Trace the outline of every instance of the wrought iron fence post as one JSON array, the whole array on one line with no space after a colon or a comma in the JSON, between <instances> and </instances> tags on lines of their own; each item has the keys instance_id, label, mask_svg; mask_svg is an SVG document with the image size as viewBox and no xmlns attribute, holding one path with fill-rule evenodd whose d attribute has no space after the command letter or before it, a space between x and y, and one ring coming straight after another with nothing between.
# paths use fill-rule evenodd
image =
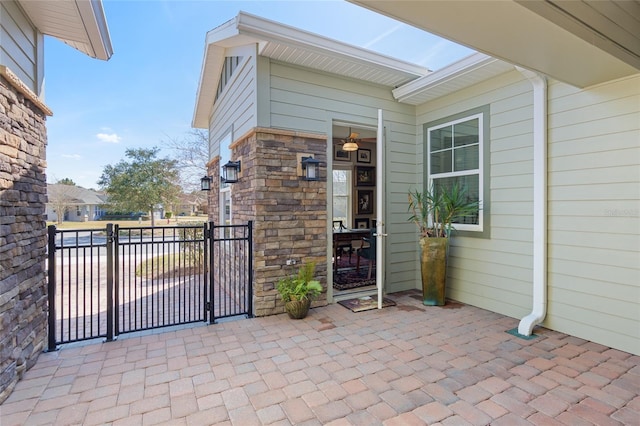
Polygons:
<instances>
[{"instance_id":1,"label":"wrought iron fence post","mask_svg":"<svg viewBox=\"0 0 640 426\"><path fill-rule=\"evenodd\" d=\"M208 278L209 264L208 266L209 259L208 255L209 253L208 248L209 234L209 230L208 225L205 221L203 224L203 275L204 281L203 290L203 317L205 322L209 321L208 320L208 313L209 309L208 304L208 288L209 276Z\"/></svg>"},{"instance_id":2,"label":"wrought iron fence post","mask_svg":"<svg viewBox=\"0 0 640 426\"><path fill-rule=\"evenodd\" d=\"M215 227L214 222L210 221L209 226L208 236L209 242L209 292L210 294L209 299L209 324L215 324L215 312L214 308L215 304L214 298L215 293L214 288L214 247Z\"/></svg>"},{"instance_id":3,"label":"wrought iron fence post","mask_svg":"<svg viewBox=\"0 0 640 426\"><path fill-rule=\"evenodd\" d=\"M254 316L253 312L253 247L253 222L251 219L248 223L248 244L247 242L248 250L248 284L247 282L248 290L248 315L250 318Z\"/></svg>"},{"instance_id":4,"label":"wrought iron fence post","mask_svg":"<svg viewBox=\"0 0 640 426\"><path fill-rule=\"evenodd\" d=\"M55 306L56 286L56 246L55 244L56 228L55 224L48 226L48 347L47 351L49 352L57 350L56 341L56 310Z\"/></svg>"},{"instance_id":5,"label":"wrought iron fence post","mask_svg":"<svg viewBox=\"0 0 640 426\"><path fill-rule=\"evenodd\" d=\"M113 230L113 223L108 223L106 228L107 236L106 244L107 266L107 332L106 341L114 341L114 301L113 294L114 288L113 271L114 267L113 250L114 246L113 241L114 237Z\"/></svg>"}]
</instances>

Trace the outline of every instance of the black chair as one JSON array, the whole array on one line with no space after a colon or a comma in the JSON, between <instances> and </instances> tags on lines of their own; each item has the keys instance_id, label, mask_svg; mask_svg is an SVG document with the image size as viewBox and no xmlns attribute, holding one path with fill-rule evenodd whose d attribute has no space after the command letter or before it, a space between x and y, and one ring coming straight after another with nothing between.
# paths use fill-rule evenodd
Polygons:
<instances>
[{"instance_id":1,"label":"black chair","mask_svg":"<svg viewBox=\"0 0 640 426\"><path fill-rule=\"evenodd\" d=\"M375 228L371 229L368 237L363 237L363 248L358 249L357 251L356 272L359 272L360 266L360 259L361 257L369 260L368 278L366 279L371 279L373 265L376 259L376 245ZM369 245L366 247L364 247L365 242Z\"/></svg>"},{"instance_id":2,"label":"black chair","mask_svg":"<svg viewBox=\"0 0 640 426\"><path fill-rule=\"evenodd\" d=\"M336 257L341 257L345 253L349 253L349 262L351 262L352 247L350 242L340 241L335 249ZM342 220L333 220L333 231L341 231L347 229L344 225ZM337 262L337 259L334 261Z\"/></svg>"}]
</instances>

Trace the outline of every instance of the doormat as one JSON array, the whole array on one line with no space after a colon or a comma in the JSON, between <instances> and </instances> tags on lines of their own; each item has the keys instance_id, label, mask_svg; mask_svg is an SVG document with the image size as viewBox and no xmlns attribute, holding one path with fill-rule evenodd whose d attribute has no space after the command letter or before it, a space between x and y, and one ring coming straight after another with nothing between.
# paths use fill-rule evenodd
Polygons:
<instances>
[{"instance_id":1,"label":"doormat","mask_svg":"<svg viewBox=\"0 0 640 426\"><path fill-rule=\"evenodd\" d=\"M346 290L366 286L373 285L377 284L375 278L367 279L368 270L362 268L359 273L354 270L349 271L339 272L335 275L334 280L333 287L338 290ZM374 276L376 270L372 271L372 276Z\"/></svg>"},{"instance_id":2,"label":"doormat","mask_svg":"<svg viewBox=\"0 0 640 426\"><path fill-rule=\"evenodd\" d=\"M337 303L354 312L360 312L375 309L378 307L377 298L367 296L365 297L357 298L340 301ZM383 299L382 307L385 308L387 307L396 306L396 302L390 299L384 298Z\"/></svg>"}]
</instances>

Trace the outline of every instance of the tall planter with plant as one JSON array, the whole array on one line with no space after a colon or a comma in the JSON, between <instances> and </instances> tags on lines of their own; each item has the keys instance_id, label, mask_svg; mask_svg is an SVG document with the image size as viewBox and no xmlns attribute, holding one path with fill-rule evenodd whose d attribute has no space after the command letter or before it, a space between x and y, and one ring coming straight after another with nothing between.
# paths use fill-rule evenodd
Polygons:
<instances>
[{"instance_id":1,"label":"tall planter with plant","mask_svg":"<svg viewBox=\"0 0 640 426\"><path fill-rule=\"evenodd\" d=\"M276 288L282 299L285 304L285 310L292 319L301 319L307 316L312 300L319 296L322 291L322 286L319 281L314 279L315 269L315 263L311 262L301 266L297 274L282 278L278 282Z\"/></svg>"},{"instance_id":2,"label":"tall planter with plant","mask_svg":"<svg viewBox=\"0 0 640 426\"><path fill-rule=\"evenodd\" d=\"M479 202L470 199L466 188L455 184L449 187L431 187L421 192L417 190L409 191L409 210L413 215L408 219L417 225L420 235L419 241L421 249L421 273L423 293L423 304L430 306L441 306L445 304L446 282L449 239L454 228L453 223L461 218L476 215L479 209Z\"/></svg>"}]
</instances>

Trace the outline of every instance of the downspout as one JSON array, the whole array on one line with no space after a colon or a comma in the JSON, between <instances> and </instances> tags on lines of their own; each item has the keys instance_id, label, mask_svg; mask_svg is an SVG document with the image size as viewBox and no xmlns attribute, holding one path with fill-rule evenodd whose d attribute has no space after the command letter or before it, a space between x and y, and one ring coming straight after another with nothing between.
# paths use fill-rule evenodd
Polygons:
<instances>
[{"instance_id":1,"label":"downspout","mask_svg":"<svg viewBox=\"0 0 640 426\"><path fill-rule=\"evenodd\" d=\"M521 68L515 68L530 81L533 87L533 227L533 289L532 312L520 320L518 331L519 335L530 336L535 326L543 321L547 312L547 82L545 77L537 73Z\"/></svg>"}]
</instances>

